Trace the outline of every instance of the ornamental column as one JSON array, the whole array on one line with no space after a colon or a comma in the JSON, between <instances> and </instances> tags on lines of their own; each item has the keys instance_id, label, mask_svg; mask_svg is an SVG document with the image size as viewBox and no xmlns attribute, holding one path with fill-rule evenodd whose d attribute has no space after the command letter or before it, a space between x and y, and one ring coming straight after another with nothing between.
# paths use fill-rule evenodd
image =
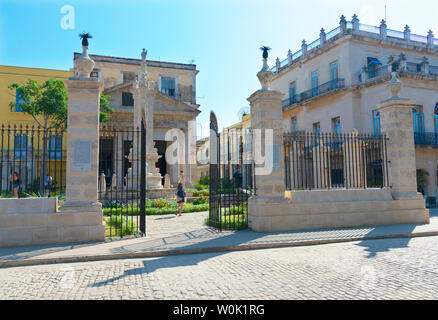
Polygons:
<instances>
[{"instance_id":1,"label":"ornamental column","mask_svg":"<svg viewBox=\"0 0 438 320\"><path fill-rule=\"evenodd\" d=\"M282 99L284 94L270 89L270 85L273 75L269 70L267 63L267 52L269 48L263 47L263 68L257 75L262 86L262 89L255 92L247 99L250 103L251 111L251 123L253 135L253 157L255 165L254 171L255 177L255 195L250 198L248 203L249 223L251 229L255 231L264 232L268 232L277 228L278 221L276 216L281 215L281 208L289 204L289 199L285 197L284 160L282 114Z\"/></svg>"},{"instance_id":2,"label":"ornamental column","mask_svg":"<svg viewBox=\"0 0 438 320\"><path fill-rule=\"evenodd\" d=\"M88 43L83 41L83 51L80 57L74 61L75 67L75 76L65 81L68 91L67 157L66 178L66 201L61 211L89 212L100 212L102 215L102 207L98 200L99 134L99 119L100 95L103 89L103 82L89 76L94 67L95 63L90 58L87 53Z\"/></svg>"},{"instance_id":3,"label":"ornamental column","mask_svg":"<svg viewBox=\"0 0 438 320\"><path fill-rule=\"evenodd\" d=\"M392 93L392 97L376 106L380 113L380 123L381 131L389 139L387 145L387 154L389 162L389 176L392 187L393 199L422 199L422 195L417 192L416 165L414 135L412 108L417 104L411 100L399 97L402 85L401 81L397 79L396 73L393 71L391 80L388 86Z\"/></svg>"}]
</instances>

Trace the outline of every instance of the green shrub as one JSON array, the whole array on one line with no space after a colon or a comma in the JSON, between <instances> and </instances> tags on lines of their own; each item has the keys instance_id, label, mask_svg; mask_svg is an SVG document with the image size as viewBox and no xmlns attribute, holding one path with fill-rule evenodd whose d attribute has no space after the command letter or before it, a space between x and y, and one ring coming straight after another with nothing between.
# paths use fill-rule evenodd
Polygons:
<instances>
[{"instance_id":1,"label":"green shrub","mask_svg":"<svg viewBox=\"0 0 438 320\"><path fill-rule=\"evenodd\" d=\"M199 195L201 196L199 197L195 199L194 198L193 204L196 205L208 203L208 197L203 195Z\"/></svg>"},{"instance_id":2,"label":"green shrub","mask_svg":"<svg viewBox=\"0 0 438 320\"><path fill-rule=\"evenodd\" d=\"M106 236L122 236L135 234L137 230L137 226L135 221L131 220L132 218L128 216L118 215L113 215L110 217L104 217L104 221L106 222Z\"/></svg>"},{"instance_id":3,"label":"green shrub","mask_svg":"<svg viewBox=\"0 0 438 320\"><path fill-rule=\"evenodd\" d=\"M209 189L203 189L201 190L197 190L193 191L193 196L198 197L202 195L207 196L211 195L210 194L210 193Z\"/></svg>"},{"instance_id":4,"label":"green shrub","mask_svg":"<svg viewBox=\"0 0 438 320\"><path fill-rule=\"evenodd\" d=\"M197 184L193 184L193 185L197 191L198 190L209 189L209 185Z\"/></svg>"},{"instance_id":5,"label":"green shrub","mask_svg":"<svg viewBox=\"0 0 438 320\"><path fill-rule=\"evenodd\" d=\"M198 182L200 185L204 185L208 186L210 183L210 178L209 176L205 176L201 178L200 178Z\"/></svg>"}]
</instances>

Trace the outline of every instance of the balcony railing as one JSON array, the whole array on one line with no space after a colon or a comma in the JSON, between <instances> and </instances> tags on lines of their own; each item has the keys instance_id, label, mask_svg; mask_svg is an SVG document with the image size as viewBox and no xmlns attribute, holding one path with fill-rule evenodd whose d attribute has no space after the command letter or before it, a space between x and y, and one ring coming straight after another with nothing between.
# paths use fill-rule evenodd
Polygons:
<instances>
[{"instance_id":1,"label":"balcony railing","mask_svg":"<svg viewBox=\"0 0 438 320\"><path fill-rule=\"evenodd\" d=\"M281 102L284 110L287 107L296 103L300 103L333 90L343 88L345 87L345 82L343 78L338 78L311 89L298 94L294 96L291 96Z\"/></svg>"},{"instance_id":2,"label":"balcony railing","mask_svg":"<svg viewBox=\"0 0 438 320\"><path fill-rule=\"evenodd\" d=\"M365 32L369 34L380 37L380 27L363 24L358 24L359 32ZM396 39L401 40L405 40L404 32L399 31L390 29L387 29L387 37ZM416 43L420 43L425 46L428 42L428 37L411 33L410 37L410 41ZM326 41L342 33L339 26L326 34ZM282 69L289 64L289 59L287 58L280 62L280 68L278 69L276 65L269 70L272 72L278 72ZM320 39L317 39L309 44L307 47L308 52L313 49L321 45ZM292 54L292 64L299 58L300 58L304 55L301 49L296 52ZM346 26L346 33L348 34L352 32L352 23L347 21ZM438 44L438 39L433 39L433 43L436 47Z\"/></svg>"},{"instance_id":3,"label":"balcony railing","mask_svg":"<svg viewBox=\"0 0 438 320\"><path fill-rule=\"evenodd\" d=\"M438 133L430 132L423 132L419 133L414 133L415 143L417 145L423 145L432 146L436 148L438 148Z\"/></svg>"}]
</instances>

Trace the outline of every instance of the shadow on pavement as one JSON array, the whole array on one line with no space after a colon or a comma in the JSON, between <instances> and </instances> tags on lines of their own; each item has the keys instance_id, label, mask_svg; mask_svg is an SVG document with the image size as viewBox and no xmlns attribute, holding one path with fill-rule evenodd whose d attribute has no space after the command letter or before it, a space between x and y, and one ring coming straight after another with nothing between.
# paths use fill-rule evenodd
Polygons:
<instances>
[{"instance_id":1,"label":"shadow on pavement","mask_svg":"<svg viewBox=\"0 0 438 320\"><path fill-rule=\"evenodd\" d=\"M191 266L196 265L200 262L205 261L211 258L228 253L226 250L221 252L201 253L186 255L177 255L165 256L157 258L149 258L143 261L143 267L127 270L121 275L107 280L92 284L89 284L89 287L101 287L133 274L144 273L151 273L158 269ZM219 247L218 243L222 243L227 246L238 245L264 236L261 232L260 234L242 231L236 231L219 238L214 238L203 242L185 246L183 247L179 246L178 249L189 249L198 248ZM179 242L178 239L182 235L179 235L148 241L148 245L147 250L150 250L150 246L151 242L155 242L162 241L171 243L173 241ZM195 234L199 231L201 231L200 236L208 237L208 234L217 233L217 231L210 229L200 229L189 233ZM124 246L124 250L128 250L143 251L138 247L142 244L137 244L133 245Z\"/></svg>"}]
</instances>

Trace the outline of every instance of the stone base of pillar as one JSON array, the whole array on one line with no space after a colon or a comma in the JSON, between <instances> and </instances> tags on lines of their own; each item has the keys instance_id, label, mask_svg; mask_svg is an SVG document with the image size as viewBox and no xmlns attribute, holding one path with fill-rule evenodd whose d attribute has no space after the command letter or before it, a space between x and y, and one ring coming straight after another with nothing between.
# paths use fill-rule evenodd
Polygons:
<instances>
[{"instance_id":1,"label":"stone base of pillar","mask_svg":"<svg viewBox=\"0 0 438 320\"><path fill-rule=\"evenodd\" d=\"M421 193L417 192L394 192L393 190L392 195L393 199L398 200L408 199L412 199L423 200L423 196Z\"/></svg>"},{"instance_id":2,"label":"stone base of pillar","mask_svg":"<svg viewBox=\"0 0 438 320\"><path fill-rule=\"evenodd\" d=\"M95 203L83 202L84 203L80 202L74 201L76 202L65 202L61 207L61 212L102 212L102 204L99 202Z\"/></svg>"},{"instance_id":3,"label":"stone base of pillar","mask_svg":"<svg viewBox=\"0 0 438 320\"><path fill-rule=\"evenodd\" d=\"M161 174L152 173L148 173L147 175L146 182L147 182L146 189L161 189L163 188L162 183L162 178Z\"/></svg>"},{"instance_id":4,"label":"stone base of pillar","mask_svg":"<svg viewBox=\"0 0 438 320\"><path fill-rule=\"evenodd\" d=\"M399 224L429 224L429 210L425 208L425 203L422 197L418 198L392 199L391 192L368 190L348 190L348 192L328 191L309 191L302 196L292 194L291 199L297 199L293 201L287 198L251 197L248 202L249 224L251 230L258 232L268 232L301 230L358 227Z\"/></svg>"}]
</instances>

